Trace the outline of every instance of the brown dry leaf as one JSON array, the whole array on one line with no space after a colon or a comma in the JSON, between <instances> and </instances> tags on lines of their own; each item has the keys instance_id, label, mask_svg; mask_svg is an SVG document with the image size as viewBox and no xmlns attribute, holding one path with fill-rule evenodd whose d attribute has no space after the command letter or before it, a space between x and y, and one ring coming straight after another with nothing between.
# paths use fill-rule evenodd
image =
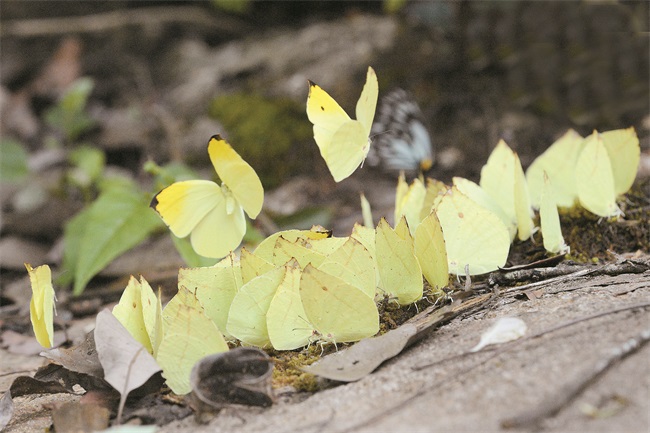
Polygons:
<instances>
[{"instance_id":1,"label":"brown dry leaf","mask_svg":"<svg viewBox=\"0 0 650 433\"><path fill-rule=\"evenodd\" d=\"M106 408L92 404L81 404L78 402L68 402L53 410L52 415L53 423L56 433L100 431L106 429L109 424L110 411Z\"/></svg>"}]
</instances>

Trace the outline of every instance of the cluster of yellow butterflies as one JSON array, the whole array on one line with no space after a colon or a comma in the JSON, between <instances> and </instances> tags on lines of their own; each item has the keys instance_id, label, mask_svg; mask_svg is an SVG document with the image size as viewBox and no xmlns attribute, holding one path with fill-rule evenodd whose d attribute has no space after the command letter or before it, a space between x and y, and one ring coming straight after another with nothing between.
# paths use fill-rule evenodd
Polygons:
<instances>
[{"instance_id":1,"label":"cluster of yellow butterflies","mask_svg":"<svg viewBox=\"0 0 650 433\"><path fill-rule=\"evenodd\" d=\"M396 189L394 229L383 217L375 228L369 204L362 195L363 225L356 224L349 237L334 237L324 229L282 231L269 236L251 252L243 248L238 256L231 252L239 246L246 229L244 212L255 219L263 205L263 188L255 171L218 134L209 140L208 153L222 185L200 179L174 183L155 196L151 205L178 238L189 236L195 252L207 257L224 258L212 267L179 269L178 292L164 308L146 280L132 278L112 313L157 360L171 389L179 395L190 391L189 376L193 364L207 354L228 350L227 341L236 338L246 345L291 350L317 342L352 342L375 335L380 328L376 299L386 297L406 306L423 297L423 276L437 294L448 284L449 274L472 275L487 273L504 265L513 239L528 240L535 231L532 209L539 208L544 247L553 253L568 251L561 234L558 207L571 207L577 202L590 211L604 217L621 215L615 199L631 187L639 161L640 148L633 128L592 134L584 139L571 130L536 159L525 174L518 157L503 140L498 143L481 172L480 184L456 177L450 187L435 179L415 179L409 186L401 176ZM363 163L370 145L369 135L377 103L378 87L375 72L369 67L365 86L356 107L357 120L352 120L328 94L311 81L306 113L314 125L314 138L336 182L345 179ZM45 347L52 347L54 297L49 266L33 269L27 264L33 291L30 313L37 340Z\"/></svg>"}]
</instances>

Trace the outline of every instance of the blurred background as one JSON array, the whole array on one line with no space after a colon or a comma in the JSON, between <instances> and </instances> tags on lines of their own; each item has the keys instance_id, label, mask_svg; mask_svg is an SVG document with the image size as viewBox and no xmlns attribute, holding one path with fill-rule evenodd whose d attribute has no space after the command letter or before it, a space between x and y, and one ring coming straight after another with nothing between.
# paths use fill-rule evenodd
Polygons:
<instances>
[{"instance_id":1,"label":"blurred background","mask_svg":"<svg viewBox=\"0 0 650 433\"><path fill-rule=\"evenodd\" d=\"M364 190L378 216L392 214L395 178L364 167L343 183L335 185L315 145L305 110L309 78L329 92L352 115L370 64L377 71L381 95L397 87L408 90L419 104L438 155L430 176L446 181L457 175L476 180L489 153L501 137L519 154L524 167L570 127L582 134L634 126L642 142L641 177L649 177L649 4L645 1L512 2L508 1L332 1L324 2L229 0L199 1L62 1L1 1L0 6L0 107L1 111L0 180L0 263L4 303L25 286L23 262L57 264L62 287L79 277L73 267L83 213L105 214L96 224L100 228L115 223L118 214L141 229L118 234L128 251L113 251L113 258L96 264L94 284L142 272L151 281L173 278L183 260L156 215L146 207L153 194L176 179L215 177L205 151L209 136L220 132L259 173L267 192L264 218L257 222L248 241L281 227L308 227L315 222L334 229L336 234L347 235L355 221L361 221L358 193ZM103 208L95 203L117 182L130 190L111 202L129 203L121 208Z\"/></svg>"}]
</instances>

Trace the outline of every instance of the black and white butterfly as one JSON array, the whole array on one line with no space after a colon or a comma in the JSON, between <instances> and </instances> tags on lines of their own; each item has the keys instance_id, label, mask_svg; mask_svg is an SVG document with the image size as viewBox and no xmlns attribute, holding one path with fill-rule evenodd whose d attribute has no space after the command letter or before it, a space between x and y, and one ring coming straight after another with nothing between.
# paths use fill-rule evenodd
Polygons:
<instances>
[{"instance_id":1,"label":"black and white butterfly","mask_svg":"<svg viewBox=\"0 0 650 433\"><path fill-rule=\"evenodd\" d=\"M378 168L384 171L396 174L403 171L408 175L414 176L429 170L435 161L435 154L430 136L425 126L422 113L418 105L408 93L401 89L395 89L382 98L380 106L371 130L372 143L366 161L369 166Z\"/></svg>"}]
</instances>

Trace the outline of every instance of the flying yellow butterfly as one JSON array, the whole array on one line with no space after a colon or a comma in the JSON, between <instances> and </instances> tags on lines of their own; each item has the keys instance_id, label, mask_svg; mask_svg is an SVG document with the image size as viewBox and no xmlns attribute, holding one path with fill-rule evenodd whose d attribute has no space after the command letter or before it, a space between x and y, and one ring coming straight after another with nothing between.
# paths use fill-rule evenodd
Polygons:
<instances>
[{"instance_id":1,"label":"flying yellow butterfly","mask_svg":"<svg viewBox=\"0 0 650 433\"><path fill-rule=\"evenodd\" d=\"M204 257L220 258L225 256L239 245L246 231L245 211L251 219L257 217L262 208L264 191L259 178L251 166L243 160L237 152L219 135L215 135L209 140L208 153L212 163L222 182L221 186L212 181L202 180L193 180L177 182L164 189L153 198L150 206L157 211L174 235L183 238L191 234L191 243L194 250Z\"/></svg>"},{"instance_id":2,"label":"flying yellow butterfly","mask_svg":"<svg viewBox=\"0 0 650 433\"><path fill-rule=\"evenodd\" d=\"M378 82L374 69L368 67L366 82L356 106L356 112L357 120L352 120L334 99L326 92L313 82L309 80L309 94L307 102L307 114L309 119L314 125L314 138L327 165L335 181L338 182L350 176L365 159L368 153L370 144L369 136L375 113L378 96Z\"/></svg>"}]
</instances>

